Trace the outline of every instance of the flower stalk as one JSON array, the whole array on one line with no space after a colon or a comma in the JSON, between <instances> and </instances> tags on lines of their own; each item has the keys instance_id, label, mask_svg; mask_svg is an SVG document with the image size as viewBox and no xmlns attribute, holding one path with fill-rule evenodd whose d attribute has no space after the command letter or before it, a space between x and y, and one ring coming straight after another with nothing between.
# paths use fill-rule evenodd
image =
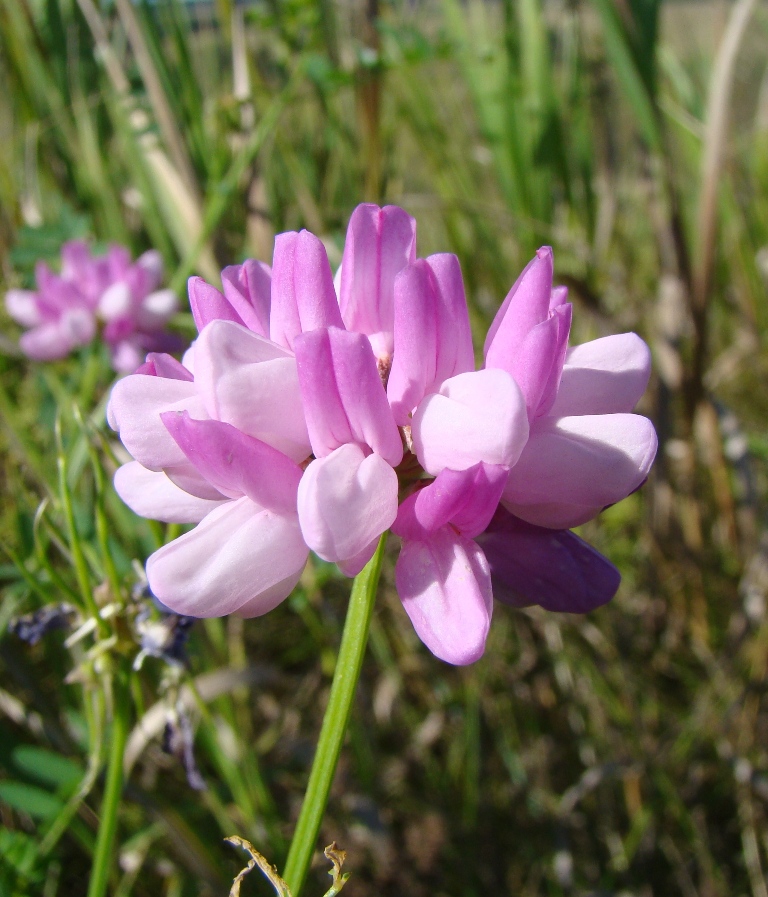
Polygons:
<instances>
[{"instance_id":1,"label":"flower stalk","mask_svg":"<svg viewBox=\"0 0 768 897\"><path fill-rule=\"evenodd\" d=\"M371 615L379 580L387 532L381 536L375 555L357 576L354 582L329 698L303 803L290 848L283 877L294 897L298 897L311 861L315 844L328 799L346 729L368 639Z\"/></svg>"}]
</instances>

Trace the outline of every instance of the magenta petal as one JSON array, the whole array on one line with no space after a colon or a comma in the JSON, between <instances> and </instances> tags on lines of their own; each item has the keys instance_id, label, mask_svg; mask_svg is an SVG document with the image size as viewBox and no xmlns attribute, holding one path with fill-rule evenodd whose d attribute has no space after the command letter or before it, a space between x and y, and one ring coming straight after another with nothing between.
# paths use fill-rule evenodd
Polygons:
<instances>
[{"instance_id":1,"label":"magenta petal","mask_svg":"<svg viewBox=\"0 0 768 897\"><path fill-rule=\"evenodd\" d=\"M192 374L183 364L167 353L157 353L153 352L146 355L146 362L148 369L146 372L162 378L182 380L193 382L194 378Z\"/></svg>"},{"instance_id":2,"label":"magenta petal","mask_svg":"<svg viewBox=\"0 0 768 897\"><path fill-rule=\"evenodd\" d=\"M609 414L561 418L541 418L532 429L530 438L517 463L510 472L503 498L505 506L517 516L533 524L559 529L566 529L583 523L595 516L602 508L624 498L640 486L647 476L656 453L657 439L653 425L646 418L632 414Z\"/></svg>"},{"instance_id":3,"label":"magenta petal","mask_svg":"<svg viewBox=\"0 0 768 897\"><path fill-rule=\"evenodd\" d=\"M392 527L393 532L405 539L428 539L430 535L449 523L465 537L472 538L486 529L498 506L509 471L504 467L480 464L460 472L446 468L440 472L434 481L406 499L400 506L396 522Z\"/></svg>"},{"instance_id":4,"label":"magenta petal","mask_svg":"<svg viewBox=\"0 0 768 897\"><path fill-rule=\"evenodd\" d=\"M210 417L232 424L238 429L273 446L295 461L302 461L311 453L300 393L296 361L289 351L239 325L223 321L215 321L204 329L196 343L194 358L196 385Z\"/></svg>"},{"instance_id":5,"label":"magenta petal","mask_svg":"<svg viewBox=\"0 0 768 897\"><path fill-rule=\"evenodd\" d=\"M298 491L298 512L306 544L325 560L336 561L353 560L393 523L397 514L397 476L391 466L377 454L365 455L358 445L346 443L324 458L312 461L304 473Z\"/></svg>"},{"instance_id":6,"label":"magenta petal","mask_svg":"<svg viewBox=\"0 0 768 897\"><path fill-rule=\"evenodd\" d=\"M427 393L435 391L446 379L475 369L468 313L459 263L454 255L442 254L419 260L401 271L395 280L394 301L394 354L387 389L387 394L398 425L409 424L409 415Z\"/></svg>"},{"instance_id":7,"label":"magenta petal","mask_svg":"<svg viewBox=\"0 0 768 897\"><path fill-rule=\"evenodd\" d=\"M463 470L480 462L510 467L516 462L527 440L529 427L524 400L517 384L504 370L487 369L456 376L444 382L439 392L428 396L420 403L413 417L412 432L414 451L425 470L435 476L446 467L456 470Z\"/></svg>"},{"instance_id":8,"label":"magenta petal","mask_svg":"<svg viewBox=\"0 0 768 897\"><path fill-rule=\"evenodd\" d=\"M301 334L295 341L296 360L307 425L313 450L317 457L323 457L345 443L354 442L361 446L367 445L373 452L380 455L394 468L402 459L402 442L383 389L369 341L364 335L333 328Z\"/></svg>"},{"instance_id":9,"label":"magenta petal","mask_svg":"<svg viewBox=\"0 0 768 897\"><path fill-rule=\"evenodd\" d=\"M303 569L308 553L295 515L285 516L261 508L248 497L224 504L210 513L191 531L158 550L147 560L147 574L152 594L177 613L200 617L222 616L242 609L250 616L260 615L272 609L288 595Z\"/></svg>"},{"instance_id":10,"label":"magenta petal","mask_svg":"<svg viewBox=\"0 0 768 897\"><path fill-rule=\"evenodd\" d=\"M534 258L526 267L510 291L490 327L486 338L484 350L487 367L507 369L508 359L515 356L528 333L531 329L548 318L552 289L553 267L553 255L550 247L541 247Z\"/></svg>"},{"instance_id":11,"label":"magenta petal","mask_svg":"<svg viewBox=\"0 0 768 897\"><path fill-rule=\"evenodd\" d=\"M270 338L280 345L293 349L294 341L299 334L321 328L343 326L333 283L333 278L325 248L320 240L306 230L297 233L289 232L276 236L272 272L271 299Z\"/></svg>"},{"instance_id":12,"label":"magenta petal","mask_svg":"<svg viewBox=\"0 0 768 897\"><path fill-rule=\"evenodd\" d=\"M556 400L549 413L552 417L630 412L645 391L650 374L651 364L650 351L644 341L634 333L625 333L602 338L574 347L568 351Z\"/></svg>"},{"instance_id":13,"label":"magenta petal","mask_svg":"<svg viewBox=\"0 0 768 897\"><path fill-rule=\"evenodd\" d=\"M188 279L188 291L191 309L195 323L199 332L208 324L216 320L227 320L243 325L243 321L221 292L199 277L193 276Z\"/></svg>"},{"instance_id":14,"label":"magenta petal","mask_svg":"<svg viewBox=\"0 0 768 897\"><path fill-rule=\"evenodd\" d=\"M349 221L342 261L339 300L342 316L348 329L366 334L370 339L375 355L379 358L390 358L393 350L394 302L394 282L398 272L416 259L416 221L403 210L394 206L379 207L372 204L362 204L355 209Z\"/></svg>"},{"instance_id":15,"label":"magenta petal","mask_svg":"<svg viewBox=\"0 0 768 897\"><path fill-rule=\"evenodd\" d=\"M396 566L395 577L397 591L419 637L434 655L450 664L463 665L476 661L483 653L492 615L492 595L489 568L482 551L474 542L443 528L425 541L404 541Z\"/></svg>"},{"instance_id":16,"label":"magenta petal","mask_svg":"<svg viewBox=\"0 0 768 897\"><path fill-rule=\"evenodd\" d=\"M261 506L282 513L295 512L297 491L302 470L285 455L263 442L247 435L228 424L213 420L194 420L186 413L169 412L161 415L164 424L186 456L204 478L225 495L234 498L245 495Z\"/></svg>"},{"instance_id":17,"label":"magenta petal","mask_svg":"<svg viewBox=\"0 0 768 897\"><path fill-rule=\"evenodd\" d=\"M269 319L271 298L271 270L269 266L256 260L250 259L239 265L227 266L221 273L224 296L239 316L248 329L265 337L269 337Z\"/></svg>"},{"instance_id":18,"label":"magenta petal","mask_svg":"<svg viewBox=\"0 0 768 897\"><path fill-rule=\"evenodd\" d=\"M500 509L488 530L476 539L490 565L494 596L503 602L518 607L537 604L553 612L586 613L605 604L614 597L621 580L619 572L609 561L576 535L566 530L555 530L534 526L517 519Z\"/></svg>"},{"instance_id":19,"label":"magenta petal","mask_svg":"<svg viewBox=\"0 0 768 897\"><path fill-rule=\"evenodd\" d=\"M123 465L116 471L114 479L115 490L122 500L138 515L168 523L197 523L225 500L222 495L218 501L201 499L184 491L172 482L165 473L151 471L134 461Z\"/></svg>"}]
</instances>

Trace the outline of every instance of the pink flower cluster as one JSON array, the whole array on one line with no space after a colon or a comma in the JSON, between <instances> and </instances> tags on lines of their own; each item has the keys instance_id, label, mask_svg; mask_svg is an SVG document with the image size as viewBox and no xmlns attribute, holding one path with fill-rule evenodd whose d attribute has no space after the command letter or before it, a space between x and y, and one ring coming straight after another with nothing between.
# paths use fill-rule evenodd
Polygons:
<instances>
[{"instance_id":1,"label":"pink flower cluster","mask_svg":"<svg viewBox=\"0 0 768 897\"><path fill-rule=\"evenodd\" d=\"M167 355L149 354L145 365L113 388L109 420L135 460L118 469L114 484L125 502L139 514L169 522L198 523L194 529L155 552L146 563L150 586L160 600L177 612L195 616L264 614L290 595L311 551L353 576L371 559L381 533L390 528L402 541L395 572L397 591L419 636L435 655L453 664L471 663L483 654L494 598L516 605L536 603L553 610L584 612L611 600L620 576L609 562L569 531L640 487L647 475L658 445L652 423L631 411L647 385L651 360L646 345L634 333L608 337L568 350L571 310L564 288L554 288L551 249L541 248L510 291L487 335L484 366L476 371L459 260L448 254L416 258L416 222L400 208L360 205L351 217L340 270L334 280L322 242L307 231L278 235L271 268L254 260L222 271L223 293L196 277L188 284L192 311L200 333L181 364Z\"/></svg>"},{"instance_id":2,"label":"pink flower cluster","mask_svg":"<svg viewBox=\"0 0 768 897\"><path fill-rule=\"evenodd\" d=\"M116 245L110 247L104 256L94 256L85 241L71 241L63 245L61 252L61 271L57 275L42 261L36 267L37 291L12 289L5 296L7 312L19 324L30 329L20 337L20 347L27 356L36 360L51 360L63 358L73 350L89 343L95 338L98 321L103 323L103 339L111 347L113 368L118 372L127 373L136 369L149 351L165 352L178 350L181 344L178 338L165 332L168 319L177 309L177 298L171 290L157 290L163 275L162 259L157 251L146 251L134 264L127 249Z\"/></svg>"}]
</instances>

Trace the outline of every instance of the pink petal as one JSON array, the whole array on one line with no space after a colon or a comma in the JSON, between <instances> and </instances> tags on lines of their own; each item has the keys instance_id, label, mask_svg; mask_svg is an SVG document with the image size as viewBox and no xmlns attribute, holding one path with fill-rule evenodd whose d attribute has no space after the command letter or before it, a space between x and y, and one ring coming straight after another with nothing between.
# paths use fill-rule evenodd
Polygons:
<instances>
[{"instance_id":1,"label":"pink petal","mask_svg":"<svg viewBox=\"0 0 768 897\"><path fill-rule=\"evenodd\" d=\"M542 247L523 271L509 292L488 331L484 349L487 367L507 369L508 359L514 357L531 329L548 318L552 289L553 267L553 255L550 247Z\"/></svg>"},{"instance_id":2,"label":"pink petal","mask_svg":"<svg viewBox=\"0 0 768 897\"><path fill-rule=\"evenodd\" d=\"M646 389L651 369L650 351L644 341L633 332L601 338L575 347L568 351L556 400L549 413L553 417L580 415L606 414L631 411Z\"/></svg>"},{"instance_id":3,"label":"pink petal","mask_svg":"<svg viewBox=\"0 0 768 897\"><path fill-rule=\"evenodd\" d=\"M96 326L92 313L85 309L74 308L63 312L58 321L42 324L21 335L19 343L22 350L28 357L37 360L55 360L63 357L75 348L86 344L92 340L95 334Z\"/></svg>"},{"instance_id":4,"label":"pink petal","mask_svg":"<svg viewBox=\"0 0 768 897\"><path fill-rule=\"evenodd\" d=\"M271 293L270 339L292 350L295 338L301 333L331 326L343 327L326 251L321 241L307 230L297 233L291 232L278 235L275 240Z\"/></svg>"},{"instance_id":5,"label":"pink petal","mask_svg":"<svg viewBox=\"0 0 768 897\"><path fill-rule=\"evenodd\" d=\"M296 359L307 424L314 453L318 457L323 457L345 443L354 442L361 446L367 445L372 451L382 456L390 465L395 466L402 460L402 442L390 410L368 339L364 335L335 328L329 328L299 335L295 342Z\"/></svg>"},{"instance_id":6,"label":"pink petal","mask_svg":"<svg viewBox=\"0 0 768 897\"><path fill-rule=\"evenodd\" d=\"M216 320L226 320L243 325L243 320L219 290L209 284L200 277L195 276L188 279L188 291L191 311L199 333L208 324Z\"/></svg>"},{"instance_id":7,"label":"pink petal","mask_svg":"<svg viewBox=\"0 0 768 897\"><path fill-rule=\"evenodd\" d=\"M474 663L483 653L492 615L492 595L489 569L483 553L474 542L443 528L426 541L405 541L395 568L396 586L404 607L419 637L434 655L450 664L461 665Z\"/></svg>"},{"instance_id":8,"label":"pink petal","mask_svg":"<svg viewBox=\"0 0 768 897\"><path fill-rule=\"evenodd\" d=\"M42 317L38 308L37 293L28 290L12 289L7 292L5 298L6 309L10 317L22 326L27 327L33 327L42 323Z\"/></svg>"},{"instance_id":9,"label":"pink petal","mask_svg":"<svg viewBox=\"0 0 768 897\"><path fill-rule=\"evenodd\" d=\"M235 498L245 495L260 506L281 513L295 513L297 488L302 475L302 470L286 456L267 444L245 434L228 424L213 420L194 420L185 412L169 412L161 415L164 424L186 456L205 479L224 495Z\"/></svg>"},{"instance_id":10,"label":"pink petal","mask_svg":"<svg viewBox=\"0 0 768 897\"><path fill-rule=\"evenodd\" d=\"M368 335L377 358L390 358L393 352L394 300L394 283L397 273L416 259L416 221L396 206L379 207L371 204L362 204L355 209L349 221L341 267L339 302L343 319L348 329Z\"/></svg>"},{"instance_id":11,"label":"pink petal","mask_svg":"<svg viewBox=\"0 0 768 897\"><path fill-rule=\"evenodd\" d=\"M510 467L517 461L528 437L528 423L524 401L519 388L512 378L502 370L489 369L459 375L448 380L441 386L439 393L426 396L414 414L412 428L413 447L425 471L435 475L445 468L464 470L480 462Z\"/></svg>"},{"instance_id":12,"label":"pink petal","mask_svg":"<svg viewBox=\"0 0 768 897\"><path fill-rule=\"evenodd\" d=\"M396 522L392 527L393 532L405 539L428 539L430 535L449 523L464 536L472 538L486 529L498 506L508 474L508 469L480 463L463 471L456 471L446 468L442 470L434 481L406 499L400 506Z\"/></svg>"},{"instance_id":13,"label":"pink petal","mask_svg":"<svg viewBox=\"0 0 768 897\"><path fill-rule=\"evenodd\" d=\"M239 325L224 321L214 321L204 329L196 342L194 360L196 385L210 417L226 422L274 447L295 461L303 461L311 452L300 394L296 361L289 351Z\"/></svg>"},{"instance_id":14,"label":"pink petal","mask_svg":"<svg viewBox=\"0 0 768 897\"><path fill-rule=\"evenodd\" d=\"M147 575L152 592L165 604L177 613L201 617L222 616L243 609L250 617L266 613L287 597L300 575L308 554L295 516L285 516L262 509L248 498L224 503L210 513L191 531L158 550L147 560Z\"/></svg>"},{"instance_id":15,"label":"pink petal","mask_svg":"<svg viewBox=\"0 0 768 897\"><path fill-rule=\"evenodd\" d=\"M221 273L224 296L236 311L248 329L265 337L269 337L269 326L271 283L271 268L266 264L250 258L240 265L227 266Z\"/></svg>"},{"instance_id":16,"label":"pink petal","mask_svg":"<svg viewBox=\"0 0 768 897\"><path fill-rule=\"evenodd\" d=\"M410 422L410 414L425 395L438 389L442 382L457 374L474 370L474 359L468 313L458 258L449 253L418 260L401 271L395 280L394 319L394 354L387 389L387 394L397 423L404 426Z\"/></svg>"},{"instance_id":17,"label":"pink petal","mask_svg":"<svg viewBox=\"0 0 768 897\"><path fill-rule=\"evenodd\" d=\"M371 559L375 552L379 542L379 537L376 537L364 548L356 555L349 559L337 561L337 566L344 575L351 578L357 576Z\"/></svg>"},{"instance_id":18,"label":"pink petal","mask_svg":"<svg viewBox=\"0 0 768 897\"><path fill-rule=\"evenodd\" d=\"M656 453L657 439L653 425L645 418L632 413L557 418L543 418L536 422L524 451L510 473L504 493L504 504L517 516L533 524L559 529L580 525L593 517L603 508L624 498L641 485L646 478Z\"/></svg>"},{"instance_id":19,"label":"pink petal","mask_svg":"<svg viewBox=\"0 0 768 897\"><path fill-rule=\"evenodd\" d=\"M204 419L208 416L197 394L195 384L187 381L135 374L119 380L112 390L109 405L109 418L119 432L121 440L134 459L149 469L158 470L185 462L185 456L163 424L160 416L162 412L187 410L197 419Z\"/></svg>"},{"instance_id":20,"label":"pink petal","mask_svg":"<svg viewBox=\"0 0 768 897\"><path fill-rule=\"evenodd\" d=\"M305 540L308 546L326 561L353 560L393 523L397 514L397 476L391 466L379 455L371 454L366 457L359 445L345 444L326 457L311 462L302 477L298 492L298 511Z\"/></svg>"},{"instance_id":21,"label":"pink petal","mask_svg":"<svg viewBox=\"0 0 768 897\"><path fill-rule=\"evenodd\" d=\"M141 373L148 373L162 378L183 380L192 382L194 378L191 372L180 362L167 353L149 353L146 357L147 371Z\"/></svg>"},{"instance_id":22,"label":"pink petal","mask_svg":"<svg viewBox=\"0 0 768 897\"><path fill-rule=\"evenodd\" d=\"M211 511L222 503L223 497L218 501L200 499L184 491L177 486L162 472L151 471L143 467L137 462L133 461L123 465L115 472L114 486L121 499L138 515L168 523L192 523L199 522Z\"/></svg>"},{"instance_id":23,"label":"pink petal","mask_svg":"<svg viewBox=\"0 0 768 897\"><path fill-rule=\"evenodd\" d=\"M617 591L621 578L617 569L597 551L571 532L537 527L516 519L501 508L489 528L477 540L489 563L495 599L516 607L537 604L553 612L586 613L610 601Z\"/></svg>"},{"instance_id":24,"label":"pink petal","mask_svg":"<svg viewBox=\"0 0 768 897\"><path fill-rule=\"evenodd\" d=\"M147 287L149 291L153 291L162 280L164 267L162 256L158 250L148 250L138 257L135 264L147 274Z\"/></svg>"}]
</instances>

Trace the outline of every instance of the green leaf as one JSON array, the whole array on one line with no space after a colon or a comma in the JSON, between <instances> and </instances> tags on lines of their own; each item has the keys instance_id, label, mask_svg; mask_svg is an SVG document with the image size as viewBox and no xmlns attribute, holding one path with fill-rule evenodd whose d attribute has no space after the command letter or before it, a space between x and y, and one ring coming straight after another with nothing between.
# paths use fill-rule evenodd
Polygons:
<instances>
[{"instance_id":1,"label":"green leaf","mask_svg":"<svg viewBox=\"0 0 768 897\"><path fill-rule=\"evenodd\" d=\"M42 783L57 787L71 787L78 784L84 776L84 771L80 764L71 759L46 749L33 746L24 745L16 748L12 753L12 761L15 767L20 771Z\"/></svg>"},{"instance_id":2,"label":"green leaf","mask_svg":"<svg viewBox=\"0 0 768 897\"><path fill-rule=\"evenodd\" d=\"M55 816L62 808L62 802L50 793L38 787L15 781L2 781L0 785L0 800L7 804L11 808L37 819L49 819Z\"/></svg>"}]
</instances>

